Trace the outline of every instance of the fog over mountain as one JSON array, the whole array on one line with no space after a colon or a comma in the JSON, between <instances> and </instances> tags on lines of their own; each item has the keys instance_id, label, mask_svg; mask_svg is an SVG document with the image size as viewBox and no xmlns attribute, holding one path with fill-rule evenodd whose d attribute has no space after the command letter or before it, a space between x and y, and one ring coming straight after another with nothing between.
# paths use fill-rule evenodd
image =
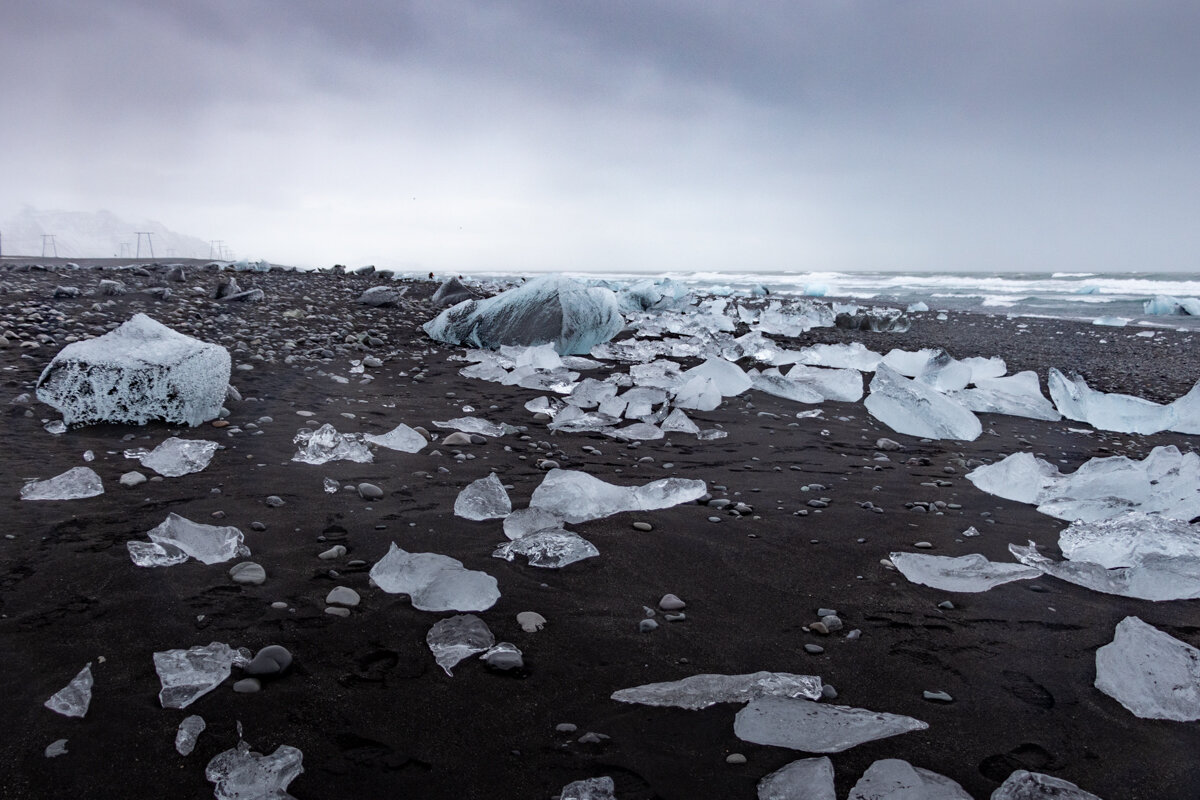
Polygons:
<instances>
[{"instance_id":1,"label":"fog over mountain","mask_svg":"<svg viewBox=\"0 0 1200 800\"><path fill-rule=\"evenodd\" d=\"M230 255L227 246L223 253L220 246L194 236L172 231L158 221L127 221L108 211L88 212L37 209L27 205L18 213L0 223L2 255L53 256L72 258L140 257L175 258L205 258Z\"/></svg>"}]
</instances>

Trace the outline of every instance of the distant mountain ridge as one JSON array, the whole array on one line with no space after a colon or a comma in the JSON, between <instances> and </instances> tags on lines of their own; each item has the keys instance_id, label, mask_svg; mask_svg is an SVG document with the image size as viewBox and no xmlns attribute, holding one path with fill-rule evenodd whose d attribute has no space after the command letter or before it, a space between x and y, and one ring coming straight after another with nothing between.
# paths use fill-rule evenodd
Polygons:
<instances>
[{"instance_id":1,"label":"distant mountain ridge","mask_svg":"<svg viewBox=\"0 0 1200 800\"><path fill-rule=\"evenodd\" d=\"M18 214L0 223L0 252L6 256L53 256L68 258L132 258L138 255L139 241L136 232L150 232L150 236L140 236L140 258L150 258L152 248L155 258L206 258L219 256L210 250L210 242L169 230L162 223L151 221L129 222L108 211L88 212L41 210L26 205ZM53 247L47 242L42 239L44 234L53 235Z\"/></svg>"}]
</instances>

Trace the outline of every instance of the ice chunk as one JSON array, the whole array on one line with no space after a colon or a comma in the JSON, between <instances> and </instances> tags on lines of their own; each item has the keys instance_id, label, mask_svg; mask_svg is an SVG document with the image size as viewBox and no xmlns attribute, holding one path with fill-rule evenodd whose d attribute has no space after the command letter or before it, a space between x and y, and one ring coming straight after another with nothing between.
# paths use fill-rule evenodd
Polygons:
<instances>
[{"instance_id":1,"label":"ice chunk","mask_svg":"<svg viewBox=\"0 0 1200 800\"><path fill-rule=\"evenodd\" d=\"M214 785L214 797L218 800L287 800L292 797L286 790L292 781L304 771L302 765L303 753L298 749L288 745L280 745L273 754L267 756L251 751L247 742L241 741L236 747L218 754L208 764L205 771L206 779Z\"/></svg>"},{"instance_id":2,"label":"ice chunk","mask_svg":"<svg viewBox=\"0 0 1200 800\"><path fill-rule=\"evenodd\" d=\"M685 371L681 375L682 379L686 382L699 377L711 379L715 388L724 397L736 396L751 388L752 384L751 378L739 367L735 364L722 358L708 358L701 364Z\"/></svg>"},{"instance_id":3,"label":"ice chunk","mask_svg":"<svg viewBox=\"0 0 1200 800\"><path fill-rule=\"evenodd\" d=\"M457 278L452 276L444 281L435 292L431 299L431 303L435 306L453 305L474 298L474 293L460 282Z\"/></svg>"},{"instance_id":4,"label":"ice chunk","mask_svg":"<svg viewBox=\"0 0 1200 800\"><path fill-rule=\"evenodd\" d=\"M699 427L680 409L676 408L664 419L660 426L663 431L696 434L700 431Z\"/></svg>"},{"instance_id":5,"label":"ice chunk","mask_svg":"<svg viewBox=\"0 0 1200 800\"><path fill-rule=\"evenodd\" d=\"M1185 315L1200 316L1200 298L1181 298L1163 295L1159 295L1143 303L1143 313L1149 315Z\"/></svg>"},{"instance_id":6,"label":"ice chunk","mask_svg":"<svg viewBox=\"0 0 1200 800\"><path fill-rule=\"evenodd\" d=\"M667 399L667 393L663 389L654 387L634 387L622 394L621 399L625 401L627 406L624 416L628 419L639 419L653 413L654 407L665 403Z\"/></svg>"},{"instance_id":7,"label":"ice chunk","mask_svg":"<svg viewBox=\"0 0 1200 800\"><path fill-rule=\"evenodd\" d=\"M709 377L701 376L696 376L688 379L675 390L674 403L677 407L691 410L708 411L716 409L721 403L722 395L716 381Z\"/></svg>"},{"instance_id":8,"label":"ice chunk","mask_svg":"<svg viewBox=\"0 0 1200 800\"><path fill-rule=\"evenodd\" d=\"M217 417L224 401L231 371L230 354L222 347L180 334L139 312L112 332L93 339L69 344L58 353L37 380L37 398L62 412L67 425L107 422L142 425L153 419L196 426Z\"/></svg>"},{"instance_id":9,"label":"ice chunk","mask_svg":"<svg viewBox=\"0 0 1200 800\"><path fill-rule=\"evenodd\" d=\"M460 561L444 555L433 553L411 553L399 548L393 541L387 554L370 569L370 577L381 590L394 594L409 594L414 608L427 611L482 611L491 607L500 597L497 582L492 576L480 571L467 570Z\"/></svg>"},{"instance_id":10,"label":"ice chunk","mask_svg":"<svg viewBox=\"0 0 1200 800\"><path fill-rule=\"evenodd\" d=\"M1007 372L1007 364L1001 357L968 357L960 360L971 369L970 383L978 386L981 380L994 380L1002 378ZM1031 373L1036 381L1036 373Z\"/></svg>"},{"instance_id":11,"label":"ice chunk","mask_svg":"<svg viewBox=\"0 0 1200 800\"><path fill-rule=\"evenodd\" d=\"M1200 527L1181 521L1133 511L1111 519L1087 523L1075 522L1060 533L1059 546L1066 559L1096 563L1107 569L1133 566L1152 556L1200 561Z\"/></svg>"},{"instance_id":12,"label":"ice chunk","mask_svg":"<svg viewBox=\"0 0 1200 800\"><path fill-rule=\"evenodd\" d=\"M571 470L552 469L532 494L530 507L543 509L572 524L608 516L625 511L646 511L667 508L699 498L706 490L706 483L701 480L670 478L655 481L643 486L631 487L612 485L585 473Z\"/></svg>"},{"instance_id":13,"label":"ice chunk","mask_svg":"<svg viewBox=\"0 0 1200 800\"><path fill-rule=\"evenodd\" d=\"M183 562L192 557L206 564L215 564L250 555L250 550L243 544L244 534L240 529L230 526L212 526L193 522L175 513L170 513L164 521L146 533L151 543L131 541L126 544L134 563L141 567L169 566Z\"/></svg>"},{"instance_id":14,"label":"ice chunk","mask_svg":"<svg viewBox=\"0 0 1200 800\"><path fill-rule=\"evenodd\" d=\"M691 710L697 710L721 703L746 702L762 697L805 698L815 700L821 698L822 680L816 676L761 671L753 673L733 675L717 674L696 674L680 680L648 684L616 691L611 695L611 699L623 702L662 707L676 707Z\"/></svg>"},{"instance_id":15,"label":"ice chunk","mask_svg":"<svg viewBox=\"0 0 1200 800\"><path fill-rule=\"evenodd\" d=\"M616 395L619 388L613 383L590 378L586 378L574 386L566 401L572 405L585 409L596 408L601 402Z\"/></svg>"},{"instance_id":16,"label":"ice chunk","mask_svg":"<svg viewBox=\"0 0 1200 800\"><path fill-rule=\"evenodd\" d=\"M1040 570L1050 576L1099 592L1154 601L1200 598L1200 578L1195 571L1196 561L1157 556L1147 556L1139 566L1108 569L1092 562L1076 561L1054 562L1038 552L1036 544L1031 541L1028 546L1009 545L1010 552L1022 563Z\"/></svg>"},{"instance_id":17,"label":"ice chunk","mask_svg":"<svg viewBox=\"0 0 1200 800\"><path fill-rule=\"evenodd\" d=\"M560 794L560 800L616 800L615 793L615 784L612 778L606 776L595 778L590 778L573 782L563 787Z\"/></svg>"},{"instance_id":18,"label":"ice chunk","mask_svg":"<svg viewBox=\"0 0 1200 800\"><path fill-rule=\"evenodd\" d=\"M453 676L452 668L463 660L475 654L484 652L495 644L494 636L484 621L474 614L463 614L443 619L434 624L426 636L426 641L438 665L442 667L448 676Z\"/></svg>"},{"instance_id":19,"label":"ice chunk","mask_svg":"<svg viewBox=\"0 0 1200 800\"><path fill-rule=\"evenodd\" d=\"M459 493L454 504L454 515L467 519L478 521L506 517L512 510L512 504L503 485L494 472L485 477L472 482Z\"/></svg>"},{"instance_id":20,"label":"ice chunk","mask_svg":"<svg viewBox=\"0 0 1200 800\"><path fill-rule=\"evenodd\" d=\"M735 717L735 734L742 740L760 744L785 747L815 753L836 753L865 742L928 728L927 723L909 717L843 706L818 703L807 700L765 696L753 700Z\"/></svg>"},{"instance_id":21,"label":"ice chunk","mask_svg":"<svg viewBox=\"0 0 1200 800\"><path fill-rule=\"evenodd\" d=\"M331 424L324 424L315 431L305 428L300 430L292 440L300 447L291 460L298 462L316 465L338 460L346 460L359 463L372 463L373 455L360 434L340 434Z\"/></svg>"},{"instance_id":22,"label":"ice chunk","mask_svg":"<svg viewBox=\"0 0 1200 800\"><path fill-rule=\"evenodd\" d=\"M955 557L911 553L893 552L889 557L893 564L909 581L944 591L973 593L986 591L996 586L1013 581L1037 578L1042 574L1040 570L1019 564L991 562L979 553Z\"/></svg>"},{"instance_id":23,"label":"ice chunk","mask_svg":"<svg viewBox=\"0 0 1200 800\"><path fill-rule=\"evenodd\" d=\"M871 392L864 403L870 414L897 432L916 436L938 439L975 440L982 432L982 426L977 417L963 406L927 385L907 379L881 362L870 385Z\"/></svg>"},{"instance_id":24,"label":"ice chunk","mask_svg":"<svg viewBox=\"0 0 1200 800\"><path fill-rule=\"evenodd\" d=\"M515 540L539 531L561 528L562 520L551 512L538 508L516 509L504 518L503 529L506 536L511 540Z\"/></svg>"},{"instance_id":25,"label":"ice chunk","mask_svg":"<svg viewBox=\"0 0 1200 800\"><path fill-rule=\"evenodd\" d=\"M1144 622L1136 616L1127 616L1116 627L1113 642L1097 649L1095 687L1112 697L1137 717L1145 719L1161 719L1185 722L1200 720L1200 651Z\"/></svg>"},{"instance_id":26,"label":"ice chunk","mask_svg":"<svg viewBox=\"0 0 1200 800\"><path fill-rule=\"evenodd\" d=\"M125 450L126 457L138 459L142 465L166 477L177 477L202 471L208 466L219 446L216 442L204 440L186 440L171 436L151 451L137 450Z\"/></svg>"},{"instance_id":27,"label":"ice chunk","mask_svg":"<svg viewBox=\"0 0 1200 800\"><path fill-rule=\"evenodd\" d=\"M882 362L899 374L913 378L942 392L960 390L964 388L971 382L972 372L971 366L953 359L944 349L936 348L912 352L894 349L885 355Z\"/></svg>"},{"instance_id":28,"label":"ice chunk","mask_svg":"<svg viewBox=\"0 0 1200 800\"><path fill-rule=\"evenodd\" d=\"M82 717L86 715L89 707L92 695L93 679L90 662L64 687L43 703L46 708L68 717Z\"/></svg>"},{"instance_id":29,"label":"ice chunk","mask_svg":"<svg viewBox=\"0 0 1200 800\"><path fill-rule=\"evenodd\" d=\"M988 378L981 377L974 380L975 388L950 394L972 411L983 413L995 413L1053 421L1061 420L1061 414L1042 394L1036 373L1028 370L1011 376Z\"/></svg>"},{"instance_id":30,"label":"ice chunk","mask_svg":"<svg viewBox=\"0 0 1200 800\"><path fill-rule=\"evenodd\" d=\"M757 800L836 800L833 765L828 757L813 758L796 760L768 775L759 781L757 788Z\"/></svg>"},{"instance_id":31,"label":"ice chunk","mask_svg":"<svg viewBox=\"0 0 1200 800\"><path fill-rule=\"evenodd\" d=\"M898 759L884 759L873 762L851 790L847 800L974 800L956 781L928 770L916 767L906 761Z\"/></svg>"},{"instance_id":32,"label":"ice chunk","mask_svg":"<svg viewBox=\"0 0 1200 800\"><path fill-rule=\"evenodd\" d=\"M752 388L762 392L796 402L807 403L820 403L826 398L814 388L806 384L794 381L780 374L777 369L771 369L760 373L751 373Z\"/></svg>"},{"instance_id":33,"label":"ice chunk","mask_svg":"<svg viewBox=\"0 0 1200 800\"><path fill-rule=\"evenodd\" d=\"M511 561L518 555L526 556L529 566L547 568L559 568L600 554L592 543L574 533L561 528L553 528L530 533L500 546L493 552L492 556Z\"/></svg>"},{"instance_id":34,"label":"ice chunk","mask_svg":"<svg viewBox=\"0 0 1200 800\"><path fill-rule=\"evenodd\" d=\"M212 690L230 676L232 665L244 666L250 662L250 652L243 648L236 650L223 643L213 642L206 646L195 646L187 650L179 649L153 653L153 661L162 686L159 695L162 708L185 708L197 699Z\"/></svg>"},{"instance_id":35,"label":"ice chunk","mask_svg":"<svg viewBox=\"0 0 1200 800\"><path fill-rule=\"evenodd\" d=\"M859 342L845 344L818 344L797 351L780 353L772 362L777 366L791 363L838 368L851 369L866 372L874 372L883 356L868 349Z\"/></svg>"},{"instance_id":36,"label":"ice chunk","mask_svg":"<svg viewBox=\"0 0 1200 800\"><path fill-rule=\"evenodd\" d=\"M649 363L638 363L630 366L629 374L636 386L652 387L667 390L672 390L684 381L680 366L673 361L663 360L656 360Z\"/></svg>"},{"instance_id":37,"label":"ice chunk","mask_svg":"<svg viewBox=\"0 0 1200 800\"><path fill-rule=\"evenodd\" d=\"M795 338L815 327L831 327L834 323L833 311L828 306L804 300L786 304L775 300L759 315L756 323L757 329L764 333ZM807 292L813 296L823 296L823 291L818 294L815 288L813 292Z\"/></svg>"},{"instance_id":38,"label":"ice chunk","mask_svg":"<svg viewBox=\"0 0 1200 800\"><path fill-rule=\"evenodd\" d=\"M206 728L206 721L200 715L191 715L184 719L178 726L175 741L175 748L180 755L187 756L193 751L199 736Z\"/></svg>"},{"instance_id":39,"label":"ice chunk","mask_svg":"<svg viewBox=\"0 0 1200 800\"><path fill-rule=\"evenodd\" d=\"M1102 800L1098 796L1083 790L1073 783L1040 773L1035 773L1024 770L1015 770L992 794L990 800Z\"/></svg>"},{"instance_id":40,"label":"ice chunk","mask_svg":"<svg viewBox=\"0 0 1200 800\"><path fill-rule=\"evenodd\" d=\"M519 431L516 427L503 423L495 423L476 417L463 417L440 421L434 421L433 424L439 428L459 431L470 434L476 434L491 438L495 438Z\"/></svg>"},{"instance_id":41,"label":"ice chunk","mask_svg":"<svg viewBox=\"0 0 1200 800\"><path fill-rule=\"evenodd\" d=\"M22 500L68 500L90 498L104 493L102 483L98 474L88 467L75 467L57 476L45 480L28 482L22 488L20 494Z\"/></svg>"},{"instance_id":42,"label":"ice chunk","mask_svg":"<svg viewBox=\"0 0 1200 800\"><path fill-rule=\"evenodd\" d=\"M785 374L789 380L809 387L819 393L824 399L842 402L856 402L862 398L864 392L862 374L856 369L840 369L795 365Z\"/></svg>"},{"instance_id":43,"label":"ice chunk","mask_svg":"<svg viewBox=\"0 0 1200 800\"><path fill-rule=\"evenodd\" d=\"M401 423L386 434L379 435L367 434L362 438L367 442L382 447L400 452L411 453L417 453L429 443L419 432L405 424Z\"/></svg>"},{"instance_id":44,"label":"ice chunk","mask_svg":"<svg viewBox=\"0 0 1200 800\"><path fill-rule=\"evenodd\" d=\"M637 423L619 428L609 428L604 430L605 435L624 441L650 441L664 438L664 431L657 426L647 423Z\"/></svg>"},{"instance_id":45,"label":"ice chunk","mask_svg":"<svg viewBox=\"0 0 1200 800\"><path fill-rule=\"evenodd\" d=\"M556 276L543 276L484 300L467 300L447 309L422 327L432 339L452 344L493 348L503 345L535 345L551 343L559 354L586 354L596 345L608 341L620 331L624 323L619 310L616 296L611 290L595 287L589 288L574 280Z\"/></svg>"},{"instance_id":46,"label":"ice chunk","mask_svg":"<svg viewBox=\"0 0 1200 800\"><path fill-rule=\"evenodd\" d=\"M1125 327L1132 320L1128 318L1113 316L1103 316L1093 319L1092 324L1097 326L1118 327Z\"/></svg>"},{"instance_id":47,"label":"ice chunk","mask_svg":"<svg viewBox=\"0 0 1200 800\"><path fill-rule=\"evenodd\" d=\"M1076 375L1070 380L1056 369L1050 368L1048 379L1050 395L1055 405L1062 414L1069 419L1087 423L1098 429L1145 434L1150 434L1170 429L1175 421L1174 408L1133 396L1092 390L1081 376Z\"/></svg>"}]
</instances>

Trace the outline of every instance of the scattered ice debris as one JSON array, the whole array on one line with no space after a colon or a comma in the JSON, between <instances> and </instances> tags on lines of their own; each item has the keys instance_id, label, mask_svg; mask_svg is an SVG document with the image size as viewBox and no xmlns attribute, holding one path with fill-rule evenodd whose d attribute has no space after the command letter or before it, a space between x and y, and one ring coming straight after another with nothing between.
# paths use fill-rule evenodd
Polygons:
<instances>
[{"instance_id":1,"label":"scattered ice debris","mask_svg":"<svg viewBox=\"0 0 1200 800\"><path fill-rule=\"evenodd\" d=\"M642 486L628 487L609 484L584 472L552 468L534 491L530 501L530 508L539 508L554 514L567 522L578 523L609 516L625 511L644 511L662 509L695 500L706 492L706 483L701 480L674 478L661 479Z\"/></svg>"},{"instance_id":2,"label":"scattered ice debris","mask_svg":"<svg viewBox=\"0 0 1200 800\"><path fill-rule=\"evenodd\" d=\"M340 434L332 425L325 423L315 431L308 428L301 429L292 441L300 447L291 461L317 465L337 460L346 460L359 463L369 463L373 461L373 455L360 434Z\"/></svg>"},{"instance_id":3,"label":"scattered ice debris","mask_svg":"<svg viewBox=\"0 0 1200 800\"><path fill-rule=\"evenodd\" d=\"M66 423L61 420L52 420L43 426L46 431L54 435L61 435L66 433L68 429Z\"/></svg>"},{"instance_id":4,"label":"scattered ice debris","mask_svg":"<svg viewBox=\"0 0 1200 800\"><path fill-rule=\"evenodd\" d=\"M90 340L70 343L57 354L38 379L36 395L42 401L61 411L67 425L107 422L142 425L153 419L196 426L217 417L225 398L231 370L230 356L225 348L183 335L139 313L111 332Z\"/></svg>"},{"instance_id":5,"label":"scattered ice debris","mask_svg":"<svg viewBox=\"0 0 1200 800\"><path fill-rule=\"evenodd\" d=\"M57 739L44 749L44 756L47 758L52 758L67 754L67 747L68 739Z\"/></svg>"},{"instance_id":6,"label":"scattered ice debris","mask_svg":"<svg viewBox=\"0 0 1200 800\"><path fill-rule=\"evenodd\" d=\"M1047 775L1023 770L1016 770L992 793L990 800L1102 800L1098 796L1083 790L1073 783Z\"/></svg>"},{"instance_id":7,"label":"scattered ice debris","mask_svg":"<svg viewBox=\"0 0 1200 800\"><path fill-rule=\"evenodd\" d=\"M909 717L796 699L767 696L752 700L735 718L735 733L740 739L760 744L784 747L814 753L836 753L865 742L928 728L927 723Z\"/></svg>"},{"instance_id":8,"label":"scattered ice debris","mask_svg":"<svg viewBox=\"0 0 1200 800\"><path fill-rule=\"evenodd\" d=\"M893 552L889 556L892 563L909 581L943 591L960 592L982 592L1008 582L1037 578L1042 574L1040 570L1019 564L991 562L979 553L955 557L899 552Z\"/></svg>"},{"instance_id":9,"label":"scattered ice debris","mask_svg":"<svg viewBox=\"0 0 1200 800\"><path fill-rule=\"evenodd\" d=\"M434 421L433 424L440 428L455 430L470 434L476 434L491 438L496 438L519 431L516 427L503 423L493 423L477 417L463 417L444 421Z\"/></svg>"},{"instance_id":10,"label":"scattered ice debris","mask_svg":"<svg viewBox=\"0 0 1200 800\"><path fill-rule=\"evenodd\" d=\"M180 756L188 756L194 749L199 736L206 728L206 721L200 715L192 715L185 718L178 726L175 739L175 747Z\"/></svg>"},{"instance_id":11,"label":"scattered ice debris","mask_svg":"<svg viewBox=\"0 0 1200 800\"><path fill-rule=\"evenodd\" d=\"M219 447L218 443L206 440L186 440L171 436L151 451L143 448L124 450L124 457L137 460L144 466L166 477L177 477L202 471L208 466Z\"/></svg>"},{"instance_id":12,"label":"scattered ice debris","mask_svg":"<svg viewBox=\"0 0 1200 800\"><path fill-rule=\"evenodd\" d=\"M1132 433L1149 434L1165 431L1170 431L1188 434L1200 434L1200 381L1186 394L1171 403L1163 405L1130 395L1100 392L1090 388L1081 376L1075 374L1070 380L1056 369L1050 368L1048 379L1050 395L1056 407L1068 419L1087 423L1098 429Z\"/></svg>"},{"instance_id":13,"label":"scattered ice debris","mask_svg":"<svg viewBox=\"0 0 1200 800\"><path fill-rule=\"evenodd\" d=\"M292 781L304 771L302 765L303 753L298 749L288 745L280 745L273 754L267 756L251 751L248 743L241 740L235 748L221 752L208 763L205 772L206 779L214 785L214 797L218 800L285 800L293 797L285 791Z\"/></svg>"},{"instance_id":14,"label":"scattered ice debris","mask_svg":"<svg viewBox=\"0 0 1200 800\"><path fill-rule=\"evenodd\" d=\"M407 425L402 423L387 433L380 435L367 434L362 437L366 442L392 450L408 453L417 453L429 443L420 433Z\"/></svg>"},{"instance_id":15,"label":"scattered ice debris","mask_svg":"<svg viewBox=\"0 0 1200 800\"><path fill-rule=\"evenodd\" d=\"M43 703L45 707L67 717L84 717L88 710L92 696L93 679L90 662L64 687Z\"/></svg>"},{"instance_id":16,"label":"scattered ice debris","mask_svg":"<svg viewBox=\"0 0 1200 800\"><path fill-rule=\"evenodd\" d=\"M159 698L163 708L185 708L200 697L214 689L230 676L232 665L244 666L250 662L250 652L244 648L234 649L223 643L213 642L206 646L195 646L187 650L179 649L153 653L153 658L156 672L160 679L161 687Z\"/></svg>"},{"instance_id":17,"label":"scattered ice debris","mask_svg":"<svg viewBox=\"0 0 1200 800\"><path fill-rule=\"evenodd\" d=\"M554 529L537 531L501 545L493 552L492 556L511 561L518 555L526 557L530 566L557 569L579 561L600 555L598 549L589 541L574 533L560 527Z\"/></svg>"},{"instance_id":18,"label":"scattered ice debris","mask_svg":"<svg viewBox=\"0 0 1200 800\"><path fill-rule=\"evenodd\" d=\"M922 800L974 800L956 781L926 769L915 767L902 759L882 759L871 764L851 790L847 800L908 800L915 798Z\"/></svg>"},{"instance_id":19,"label":"scattered ice debris","mask_svg":"<svg viewBox=\"0 0 1200 800\"><path fill-rule=\"evenodd\" d=\"M993 464L979 467L966 475L967 479L984 492L1008 499L1037 505L1040 512L1065 520L1098 521L1133 510L1187 521L1200 515L1200 455L1193 452L1183 454L1174 446L1155 447L1141 462L1122 456L1089 459L1072 474L1062 475L1056 466L1029 453L1012 454Z\"/></svg>"},{"instance_id":20,"label":"scattered ice debris","mask_svg":"<svg viewBox=\"0 0 1200 800\"><path fill-rule=\"evenodd\" d=\"M504 487L495 472L491 472L487 477L473 481L459 493L454 504L454 512L456 516L475 521L503 518L512 513L512 504Z\"/></svg>"},{"instance_id":21,"label":"scattered ice debris","mask_svg":"<svg viewBox=\"0 0 1200 800\"><path fill-rule=\"evenodd\" d=\"M484 621L474 614L463 614L441 620L434 624L426 636L426 642L434 657L437 664L442 667L448 676L453 676L452 668L465 659L475 654L485 652L495 644L494 636Z\"/></svg>"},{"instance_id":22,"label":"scattered ice debris","mask_svg":"<svg viewBox=\"0 0 1200 800\"><path fill-rule=\"evenodd\" d=\"M1126 327L1132 318L1128 318L1113 316L1104 316L1093 319L1092 324L1097 326L1116 327Z\"/></svg>"},{"instance_id":23,"label":"scattered ice debris","mask_svg":"<svg viewBox=\"0 0 1200 800\"><path fill-rule=\"evenodd\" d=\"M616 800L615 793L615 784L612 778L606 776L595 778L590 778L573 782L564 786L560 794L560 800Z\"/></svg>"},{"instance_id":24,"label":"scattered ice debris","mask_svg":"<svg viewBox=\"0 0 1200 800\"><path fill-rule=\"evenodd\" d=\"M500 597L497 581L491 576L481 571L467 570L460 561L444 555L433 553L411 553L401 549L393 541L387 554L370 569L370 577L381 590L393 594L408 593L414 608L426 611L482 611L491 607Z\"/></svg>"},{"instance_id":25,"label":"scattered ice debris","mask_svg":"<svg viewBox=\"0 0 1200 800\"><path fill-rule=\"evenodd\" d=\"M451 344L491 348L507 345L536 345L551 343L559 354L587 354L595 345L611 340L624 325L615 293L607 289L585 286L577 281L557 276L542 276L484 300L466 300L444 311L435 318L424 324L423 329L433 339Z\"/></svg>"},{"instance_id":26,"label":"scattered ice debris","mask_svg":"<svg viewBox=\"0 0 1200 800\"><path fill-rule=\"evenodd\" d=\"M907 379L881 362L870 385L871 392L864 403L870 414L897 432L915 436L938 439L975 440L982 432L982 425L976 416L961 404L932 388L915 380Z\"/></svg>"},{"instance_id":27,"label":"scattered ice debris","mask_svg":"<svg viewBox=\"0 0 1200 800\"><path fill-rule=\"evenodd\" d=\"M675 681L648 684L616 691L611 695L611 699L623 702L662 707L676 707L695 711L720 703L748 702L763 697L805 698L815 700L821 697L822 680L816 676L761 671L753 673L735 675L713 674L699 674Z\"/></svg>"},{"instance_id":28,"label":"scattered ice debris","mask_svg":"<svg viewBox=\"0 0 1200 800\"><path fill-rule=\"evenodd\" d=\"M757 800L836 800L833 765L828 756L796 760L762 778L757 785Z\"/></svg>"},{"instance_id":29,"label":"scattered ice debris","mask_svg":"<svg viewBox=\"0 0 1200 800\"><path fill-rule=\"evenodd\" d=\"M1096 688L1113 698L1137 717L1145 719L1160 719L1187 722L1200 720L1200 650L1161 631L1134 616L1128 616L1117 624L1112 642L1099 648L1096 654Z\"/></svg>"},{"instance_id":30,"label":"scattered ice debris","mask_svg":"<svg viewBox=\"0 0 1200 800\"><path fill-rule=\"evenodd\" d=\"M44 480L27 482L22 488L20 494L22 500L69 500L93 497L104 493L102 482L98 474L88 467L75 467L57 476Z\"/></svg>"},{"instance_id":31,"label":"scattered ice debris","mask_svg":"<svg viewBox=\"0 0 1200 800\"><path fill-rule=\"evenodd\" d=\"M250 555L250 550L243 544L244 534L240 529L230 526L212 526L193 522L175 513L170 513L164 521L146 533L150 542L136 541L127 541L127 548L134 564L140 567L170 566L185 562L190 556L206 564L215 564Z\"/></svg>"}]
</instances>

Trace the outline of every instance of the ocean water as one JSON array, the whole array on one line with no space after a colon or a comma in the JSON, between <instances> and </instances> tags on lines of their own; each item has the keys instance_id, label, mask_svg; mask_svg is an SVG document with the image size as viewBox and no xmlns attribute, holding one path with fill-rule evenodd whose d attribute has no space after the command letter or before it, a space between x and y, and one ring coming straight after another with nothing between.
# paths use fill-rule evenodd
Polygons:
<instances>
[{"instance_id":1,"label":"ocean water","mask_svg":"<svg viewBox=\"0 0 1200 800\"><path fill-rule=\"evenodd\" d=\"M1120 317L1135 325L1177 328L1200 328L1200 317L1181 315L1146 315L1142 303L1158 295L1200 298L1200 273L964 272L955 273L835 272L785 273L776 272L729 272L593 273L562 273L584 281L633 282L648 279L669 278L701 291L739 294L764 285L773 295L792 296L802 295L856 301L862 305L886 305L904 307L919 301L927 304L932 311L945 310L1090 321L1103 317ZM529 277L496 272L472 272L470 278L503 281Z\"/></svg>"}]
</instances>

